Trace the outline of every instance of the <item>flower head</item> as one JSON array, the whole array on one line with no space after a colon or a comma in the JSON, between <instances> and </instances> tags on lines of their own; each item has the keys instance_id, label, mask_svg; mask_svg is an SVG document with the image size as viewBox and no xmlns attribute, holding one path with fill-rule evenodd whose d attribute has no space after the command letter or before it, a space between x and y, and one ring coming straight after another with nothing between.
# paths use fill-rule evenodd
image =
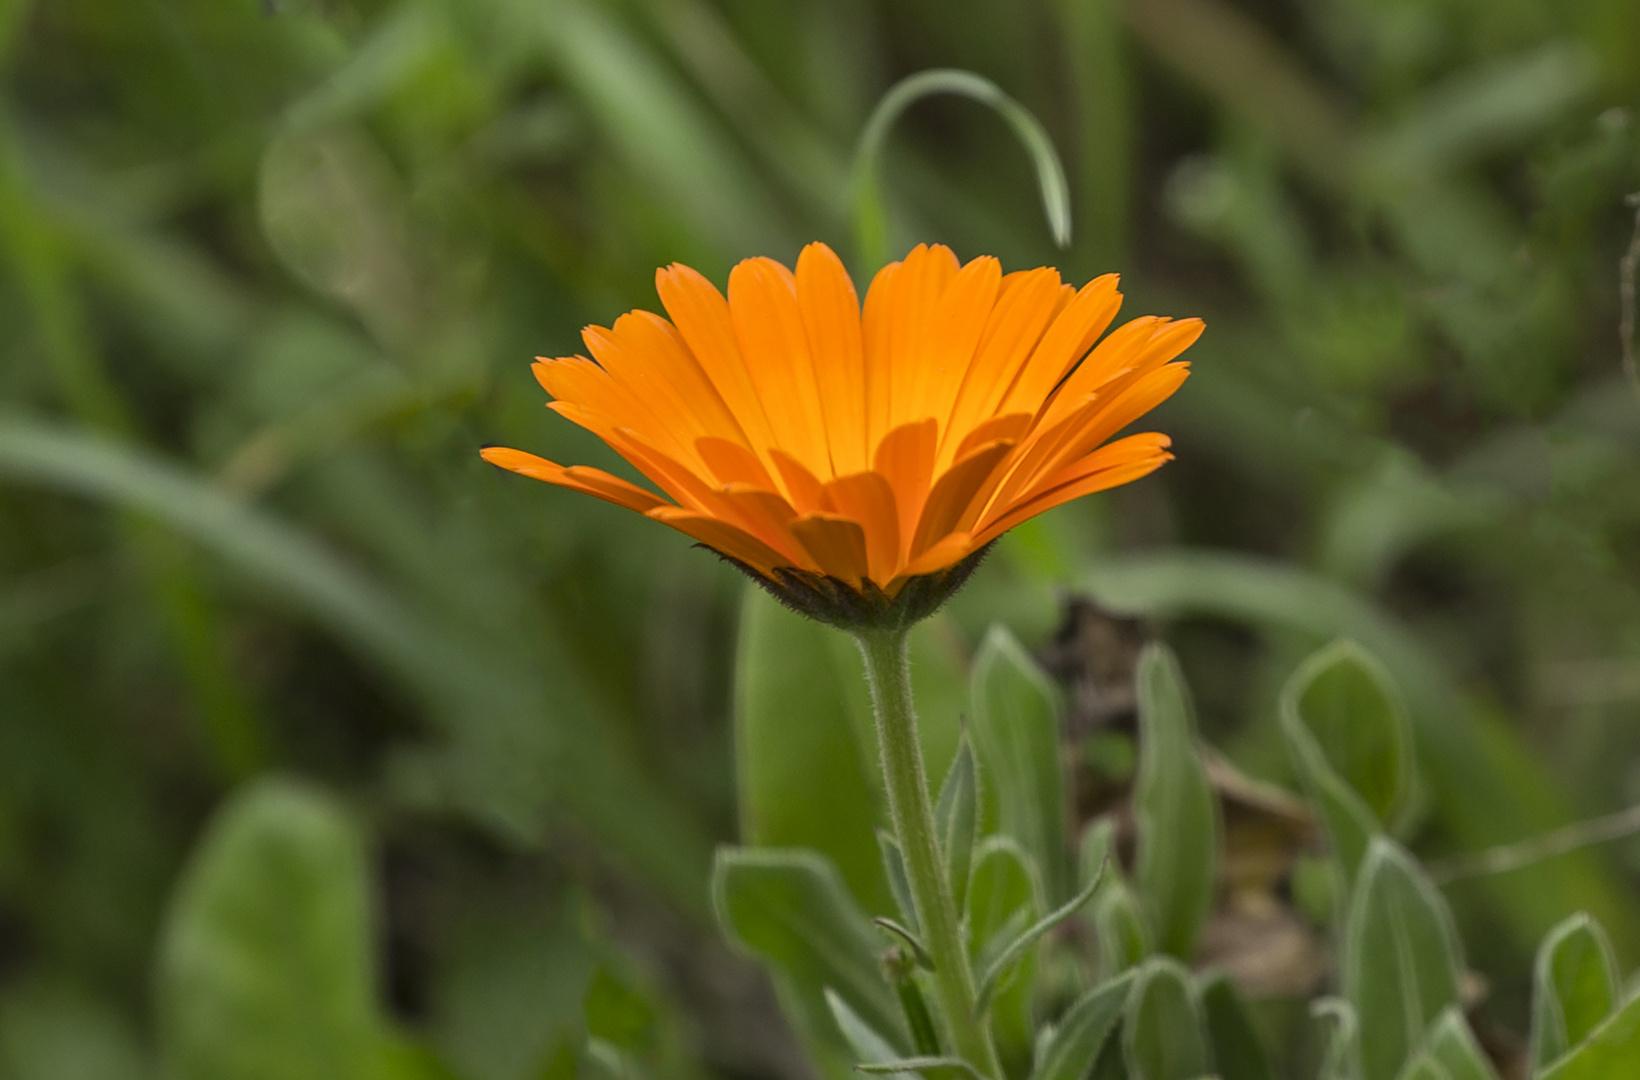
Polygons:
<instances>
[{"instance_id":1,"label":"flower head","mask_svg":"<svg viewBox=\"0 0 1640 1080\"><path fill-rule=\"evenodd\" d=\"M1179 388L1189 365L1174 360L1204 329L1199 319L1135 318L1099 340L1121 305L1115 274L1074 289L1048 268L1005 274L992 256L961 264L946 246L921 246L875 275L862 308L842 262L817 242L803 249L794 272L767 257L744 260L730 274L727 299L699 273L677 264L657 272L657 289L671 321L641 310L582 333L591 356L539 360L533 368L555 411L598 435L664 493L656 494L596 468L560 465L517 449L487 448L483 458L504 468L616 503L675 528L731 560L787 602L825 621L846 625L902 625L930 613L966 577L990 543L1015 525L1076 497L1136 480L1171 459L1168 436L1151 432L1108 441Z\"/></svg>"}]
</instances>

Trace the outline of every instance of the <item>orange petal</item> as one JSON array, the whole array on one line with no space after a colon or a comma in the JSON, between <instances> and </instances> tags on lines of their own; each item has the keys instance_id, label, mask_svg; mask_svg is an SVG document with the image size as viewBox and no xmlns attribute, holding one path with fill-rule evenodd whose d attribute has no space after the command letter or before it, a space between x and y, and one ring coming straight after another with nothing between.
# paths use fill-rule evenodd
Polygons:
<instances>
[{"instance_id":1,"label":"orange petal","mask_svg":"<svg viewBox=\"0 0 1640 1080\"><path fill-rule=\"evenodd\" d=\"M538 456L518 450L500 447L487 447L481 450L481 457L487 462L522 475L595 496L620 506L642 513L659 506L670 505L653 494L605 471L586 466L564 467Z\"/></svg>"},{"instance_id":2,"label":"orange petal","mask_svg":"<svg viewBox=\"0 0 1640 1080\"><path fill-rule=\"evenodd\" d=\"M900 556L900 532L894 492L887 479L878 472L868 471L837 477L824 486L825 499L837 512L861 524L864 530L871 579L885 586L897 572Z\"/></svg>"},{"instance_id":3,"label":"orange petal","mask_svg":"<svg viewBox=\"0 0 1640 1080\"><path fill-rule=\"evenodd\" d=\"M719 515L785 555L794 563L810 571L818 569L791 532L790 524L797 515L790 504L776 492L743 485L728 485L721 492L723 510Z\"/></svg>"},{"instance_id":4,"label":"orange petal","mask_svg":"<svg viewBox=\"0 0 1640 1080\"><path fill-rule=\"evenodd\" d=\"M740 561L766 576L772 577L774 569L793 565L790 560L744 531L716 518L673 507L663 506L651 510L646 516L663 523L717 551Z\"/></svg>"},{"instance_id":5,"label":"orange petal","mask_svg":"<svg viewBox=\"0 0 1640 1080\"><path fill-rule=\"evenodd\" d=\"M959 264L953 252L944 245L919 245L907 255L895 277L889 333L891 358L889 377L889 428L921 419L926 415L917 411L921 405L919 389L923 371L932 361L932 348L939 331L940 301L947 287L958 272Z\"/></svg>"},{"instance_id":6,"label":"orange petal","mask_svg":"<svg viewBox=\"0 0 1640 1080\"><path fill-rule=\"evenodd\" d=\"M954 459L960 459L978 447L1002 439L1018 441L1031 426L1032 414L1021 412L993 417L978 425L957 445Z\"/></svg>"},{"instance_id":7,"label":"orange petal","mask_svg":"<svg viewBox=\"0 0 1640 1080\"><path fill-rule=\"evenodd\" d=\"M891 430L875 450L874 470L884 476L894 493L898 516L899 535L903 546L914 534L932 478L937 424L932 418L903 424Z\"/></svg>"},{"instance_id":8,"label":"orange petal","mask_svg":"<svg viewBox=\"0 0 1640 1080\"><path fill-rule=\"evenodd\" d=\"M824 243L808 244L800 254L795 273L797 297L813 363L833 467L838 474L861 471L869 465L866 425L866 392L860 304L853 284L840 259Z\"/></svg>"},{"instance_id":9,"label":"orange petal","mask_svg":"<svg viewBox=\"0 0 1640 1080\"><path fill-rule=\"evenodd\" d=\"M909 550L909 556L914 561L925 550L957 529L965 519L971 524L983 507L974 505L983 495L999 464L1013 444L1011 440L999 440L979 448L960 460L940 477L930 491Z\"/></svg>"},{"instance_id":10,"label":"orange petal","mask_svg":"<svg viewBox=\"0 0 1640 1080\"><path fill-rule=\"evenodd\" d=\"M656 272L657 292L679 333L747 437L750 446L760 448L774 445L768 421L738 344L727 301L717 289L699 273L678 263Z\"/></svg>"},{"instance_id":11,"label":"orange petal","mask_svg":"<svg viewBox=\"0 0 1640 1080\"><path fill-rule=\"evenodd\" d=\"M916 358L915 376L904 415L908 418L933 417L943 430L948 426L954 401L972 363L980 339L996 301L1002 278L999 261L992 257L981 257L971 261L958 272L941 295L924 352Z\"/></svg>"},{"instance_id":12,"label":"orange petal","mask_svg":"<svg viewBox=\"0 0 1640 1080\"><path fill-rule=\"evenodd\" d=\"M1002 411L1036 411L1049 394L1114 317L1120 307L1122 297L1116 288L1117 276L1108 274L1086 284L1047 329L1001 406Z\"/></svg>"},{"instance_id":13,"label":"orange petal","mask_svg":"<svg viewBox=\"0 0 1640 1080\"><path fill-rule=\"evenodd\" d=\"M799 461L791 455L779 450L771 450L770 454L788 497L798 511L804 513L823 508L825 504L822 482ZM774 485L766 485L772 489Z\"/></svg>"},{"instance_id":14,"label":"orange petal","mask_svg":"<svg viewBox=\"0 0 1640 1080\"><path fill-rule=\"evenodd\" d=\"M862 313L862 339L866 400L866 448L868 457L890 429L890 382L892 366L891 331L894 308L895 281L902 263L894 262L886 265L875 275L868 290Z\"/></svg>"},{"instance_id":15,"label":"orange petal","mask_svg":"<svg viewBox=\"0 0 1640 1080\"><path fill-rule=\"evenodd\" d=\"M772 429L773 445L789 452L814 473L829 477L833 471L814 367L791 272L774 260L760 257L743 260L732 269L729 281L729 306L736 337L756 391Z\"/></svg>"},{"instance_id":16,"label":"orange petal","mask_svg":"<svg viewBox=\"0 0 1640 1080\"><path fill-rule=\"evenodd\" d=\"M1090 471L1076 470L1076 478L1047 488L991 517L979 531L977 539L982 543L987 543L1026 520L1078 497L1115 487L1141 478L1172 459L1174 455L1160 448L1138 455L1114 455L1100 458L1099 467Z\"/></svg>"},{"instance_id":17,"label":"orange petal","mask_svg":"<svg viewBox=\"0 0 1640 1080\"><path fill-rule=\"evenodd\" d=\"M792 533L824 574L841 579L857 589L868 574L868 559L865 532L858 522L843 516L821 512L801 516L789 523Z\"/></svg>"},{"instance_id":18,"label":"orange petal","mask_svg":"<svg viewBox=\"0 0 1640 1080\"><path fill-rule=\"evenodd\" d=\"M1065 407L1060 403L1078 399L1101 389L1104 385L1132 371L1152 369L1174 359L1199 338L1205 327L1200 319L1191 318L1176 321L1154 317L1145 317L1128 322L1111 333L1067 378L1044 414L1044 419L1051 423Z\"/></svg>"},{"instance_id":19,"label":"orange petal","mask_svg":"<svg viewBox=\"0 0 1640 1080\"><path fill-rule=\"evenodd\" d=\"M969 555L981 545L975 537L967 533L952 533L936 543L916 559L909 563L886 591L892 595L905 580L912 577L935 572L953 565Z\"/></svg>"},{"instance_id":20,"label":"orange petal","mask_svg":"<svg viewBox=\"0 0 1640 1080\"><path fill-rule=\"evenodd\" d=\"M979 424L997 415L999 404L1049 324L1059 289L1058 272L1046 268L1007 275L955 402L941 440L941 460L956 460L958 447Z\"/></svg>"},{"instance_id":21,"label":"orange petal","mask_svg":"<svg viewBox=\"0 0 1640 1080\"><path fill-rule=\"evenodd\" d=\"M706 436L696 440L695 449L720 485L743 483L770 489L776 487L764 465L754 453L738 442L713 436Z\"/></svg>"}]
</instances>

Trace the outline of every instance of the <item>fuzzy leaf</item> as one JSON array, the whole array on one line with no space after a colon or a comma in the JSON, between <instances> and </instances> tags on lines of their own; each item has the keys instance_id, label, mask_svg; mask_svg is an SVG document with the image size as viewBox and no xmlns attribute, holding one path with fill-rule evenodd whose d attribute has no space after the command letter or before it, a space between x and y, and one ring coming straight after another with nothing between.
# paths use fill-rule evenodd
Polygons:
<instances>
[{"instance_id":1,"label":"fuzzy leaf","mask_svg":"<svg viewBox=\"0 0 1640 1080\"><path fill-rule=\"evenodd\" d=\"M989 790L994 791L999 831L1014 838L1037 861L1050 902L1061 902L1070 894L1063 804L1057 690L1013 636L1000 626L992 626L974 660L971 687L974 747Z\"/></svg>"},{"instance_id":2,"label":"fuzzy leaf","mask_svg":"<svg viewBox=\"0 0 1640 1080\"><path fill-rule=\"evenodd\" d=\"M970 742L965 735L960 742L956 756L940 790L936 811L936 818L941 854L945 862L951 892L959 906L959 918L965 901L974 844L977 832L978 789L975 760Z\"/></svg>"},{"instance_id":3,"label":"fuzzy leaf","mask_svg":"<svg viewBox=\"0 0 1640 1080\"><path fill-rule=\"evenodd\" d=\"M1612 1080L1640 1075L1640 997L1631 997L1619 1010L1596 1027L1578 1046L1537 1075L1539 1080Z\"/></svg>"},{"instance_id":4,"label":"fuzzy leaf","mask_svg":"<svg viewBox=\"0 0 1640 1080\"><path fill-rule=\"evenodd\" d=\"M1198 1005L1202 1014L1218 1076L1222 1080L1273 1080L1274 1073L1268 1053L1255 1027L1246 1003L1229 978L1221 972L1214 972L1198 980L1196 986Z\"/></svg>"},{"instance_id":5,"label":"fuzzy leaf","mask_svg":"<svg viewBox=\"0 0 1640 1080\"><path fill-rule=\"evenodd\" d=\"M1211 1056L1202 1028L1202 1019L1191 993L1188 971L1172 957L1154 957L1141 966L1135 976L1126 1008L1123 1031L1124 1056L1131 1080L1195 1080L1211 1072Z\"/></svg>"},{"instance_id":6,"label":"fuzzy leaf","mask_svg":"<svg viewBox=\"0 0 1640 1080\"><path fill-rule=\"evenodd\" d=\"M811 1033L833 1030L824 992L831 989L867 1024L897 1047L910 1045L900 1022L897 1002L879 967L880 936L852 899L834 865L818 853L800 849L720 848L714 864L713 896L720 923L729 936L777 970L788 981Z\"/></svg>"},{"instance_id":7,"label":"fuzzy leaf","mask_svg":"<svg viewBox=\"0 0 1640 1080\"><path fill-rule=\"evenodd\" d=\"M1363 1033L1360 1049L1363 1080L1395 1080L1434 1019L1446 1008L1458 1003L1461 963L1456 934L1445 901L1408 854L1390 839L1374 838L1364 860L1343 933L1343 984L1346 996L1353 1005Z\"/></svg>"},{"instance_id":8,"label":"fuzzy leaf","mask_svg":"<svg viewBox=\"0 0 1640 1080\"><path fill-rule=\"evenodd\" d=\"M1193 711L1178 663L1164 646L1152 645L1141 656L1138 669L1140 739L1138 772L1133 795L1138 840L1133 883L1149 914L1158 949L1188 960L1212 902L1220 840L1217 804L1196 748Z\"/></svg>"},{"instance_id":9,"label":"fuzzy leaf","mask_svg":"<svg viewBox=\"0 0 1640 1080\"><path fill-rule=\"evenodd\" d=\"M1612 947L1600 925L1581 912L1558 924L1545 938L1535 958L1531 1058L1534 1068L1543 1068L1583 1040L1593 1028L1610 1015L1620 1000L1616 962Z\"/></svg>"},{"instance_id":10,"label":"fuzzy leaf","mask_svg":"<svg viewBox=\"0 0 1640 1080\"><path fill-rule=\"evenodd\" d=\"M1069 1007L1043 1045L1033 1080L1085 1080L1125 1009L1130 993L1133 975L1125 975L1094 988L1083 995Z\"/></svg>"},{"instance_id":11,"label":"fuzzy leaf","mask_svg":"<svg viewBox=\"0 0 1640 1080\"><path fill-rule=\"evenodd\" d=\"M1427 1039L1427 1055L1443 1068L1452 1080L1498 1080L1497 1072L1477 1042L1460 1008L1453 1007L1446 1010L1436 1022Z\"/></svg>"}]
</instances>

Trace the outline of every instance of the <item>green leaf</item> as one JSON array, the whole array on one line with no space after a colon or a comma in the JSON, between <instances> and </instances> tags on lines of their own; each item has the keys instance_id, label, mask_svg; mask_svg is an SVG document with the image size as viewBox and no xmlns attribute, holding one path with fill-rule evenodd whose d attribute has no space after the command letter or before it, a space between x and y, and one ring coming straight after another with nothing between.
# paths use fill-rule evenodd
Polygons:
<instances>
[{"instance_id":1,"label":"green leaf","mask_svg":"<svg viewBox=\"0 0 1640 1080\"><path fill-rule=\"evenodd\" d=\"M1139 964L1154 952L1153 938L1143 911L1125 883L1115 880L1103 887L1095 902L1094 918L1099 948L1099 969L1101 977L1108 979Z\"/></svg>"},{"instance_id":2,"label":"green leaf","mask_svg":"<svg viewBox=\"0 0 1640 1080\"><path fill-rule=\"evenodd\" d=\"M1331 1021L1331 1030L1327 1037L1318 1080L1354 1080L1358 1076L1359 1040L1359 1025L1354 1008L1347 1000L1329 997L1316 1000L1309 1011L1314 1019Z\"/></svg>"},{"instance_id":3,"label":"green leaf","mask_svg":"<svg viewBox=\"0 0 1640 1080\"><path fill-rule=\"evenodd\" d=\"M1029 855L1010 836L989 836L976 847L967 903L970 948L976 971L990 970L1014 940L1035 921L1041 908L1040 889ZM1028 1058L1035 1038L1031 1011L1036 969L1036 951L1028 948L999 970L989 1019L1003 1059Z\"/></svg>"},{"instance_id":4,"label":"green leaf","mask_svg":"<svg viewBox=\"0 0 1640 1080\"><path fill-rule=\"evenodd\" d=\"M810 1036L832 1030L823 992L830 987L868 1024L898 1047L909 1044L899 1020L897 1000L880 971L878 934L850 896L835 866L819 853L797 849L720 848L714 864L713 898L724 932L788 979Z\"/></svg>"},{"instance_id":5,"label":"green leaf","mask_svg":"<svg viewBox=\"0 0 1640 1080\"><path fill-rule=\"evenodd\" d=\"M978 793L975 761L970 742L965 733L959 744L957 754L941 787L936 808L936 821L942 857L945 861L950 889L958 904L965 902L973 849L978 827ZM962 916L961 906L957 915Z\"/></svg>"},{"instance_id":6,"label":"green leaf","mask_svg":"<svg viewBox=\"0 0 1640 1080\"><path fill-rule=\"evenodd\" d=\"M736 758L742 841L752 846L814 849L836 864L854 895L869 911L893 911L895 899L885 879L880 851L874 837L878 801L877 786L867 771L875 766L862 750L845 685L861 676L848 651L835 648L837 632L784 609L760 589L748 585L741 614L735 685Z\"/></svg>"},{"instance_id":7,"label":"green leaf","mask_svg":"<svg viewBox=\"0 0 1640 1080\"><path fill-rule=\"evenodd\" d=\"M1268 1053L1256 1028L1246 1003L1229 978L1223 972L1212 972L1196 982L1196 995L1211 1047L1217 1075L1221 1080L1273 1080L1274 1074Z\"/></svg>"},{"instance_id":8,"label":"green leaf","mask_svg":"<svg viewBox=\"0 0 1640 1080\"><path fill-rule=\"evenodd\" d=\"M1307 659L1294 674L1284 692L1292 696L1292 711L1304 723L1332 770L1352 788L1381 823L1391 824L1404 806L1411 788L1414 768L1410 726L1403 706L1384 667L1353 641L1342 640L1325 647Z\"/></svg>"},{"instance_id":9,"label":"green leaf","mask_svg":"<svg viewBox=\"0 0 1640 1080\"><path fill-rule=\"evenodd\" d=\"M1045 1042L1032 1080L1085 1080L1125 1009L1131 991L1132 975L1124 975L1100 985L1082 995L1066 1011Z\"/></svg>"},{"instance_id":10,"label":"green leaf","mask_svg":"<svg viewBox=\"0 0 1640 1080\"><path fill-rule=\"evenodd\" d=\"M1612 1080L1640 1075L1640 997L1632 997L1614 1014L1601 1023L1576 1047L1539 1074L1536 1080Z\"/></svg>"},{"instance_id":11,"label":"green leaf","mask_svg":"<svg viewBox=\"0 0 1640 1080\"><path fill-rule=\"evenodd\" d=\"M1621 999L1615 954L1602 928L1585 913L1575 914L1552 929L1541 945L1534 964L1533 1012L1530 1059L1534 1068L1543 1068L1583 1040L1591 1030L1612 1013Z\"/></svg>"},{"instance_id":12,"label":"green leaf","mask_svg":"<svg viewBox=\"0 0 1640 1080\"><path fill-rule=\"evenodd\" d=\"M903 1056L886 1038L860 1017L838 993L828 987L823 990L824 999L834 1021L852 1050L857 1064L877 1064L896 1061Z\"/></svg>"},{"instance_id":13,"label":"green leaf","mask_svg":"<svg viewBox=\"0 0 1640 1080\"><path fill-rule=\"evenodd\" d=\"M1443 1068L1452 1080L1498 1080L1497 1072L1477 1042L1461 1009L1452 1007L1445 1010L1432 1029L1427 1039L1427 1055Z\"/></svg>"},{"instance_id":14,"label":"green leaf","mask_svg":"<svg viewBox=\"0 0 1640 1080\"><path fill-rule=\"evenodd\" d=\"M1138 840L1133 882L1149 913L1159 949L1188 960L1212 902L1220 842L1217 804L1196 748L1193 711L1178 662L1165 646L1151 644L1140 657L1138 668L1140 759L1133 800Z\"/></svg>"},{"instance_id":15,"label":"green leaf","mask_svg":"<svg viewBox=\"0 0 1640 1080\"><path fill-rule=\"evenodd\" d=\"M1459 1001L1459 980L1462 969L1457 938L1446 903L1409 855L1391 840L1380 837L1371 841L1343 930L1343 986L1365 1034L1360 1047L1363 1080L1394 1080L1436 1016Z\"/></svg>"},{"instance_id":16,"label":"green leaf","mask_svg":"<svg viewBox=\"0 0 1640 1080\"><path fill-rule=\"evenodd\" d=\"M1322 651L1299 668L1284 687L1279 707L1281 729L1301 782L1318 811L1327 831L1332 852L1346 886L1353 885L1362 860L1373 837L1382 833L1384 825L1364 798L1335 769L1302 712L1302 705L1315 675L1326 674L1328 649Z\"/></svg>"},{"instance_id":17,"label":"green leaf","mask_svg":"<svg viewBox=\"0 0 1640 1080\"><path fill-rule=\"evenodd\" d=\"M1030 948L1049 931L1074 915L1092 898L1102 883L1104 868L1091 879L1079 894L1023 931L1003 948L984 970L979 980L976 998L976 1010L983 1013L1002 975Z\"/></svg>"},{"instance_id":18,"label":"green leaf","mask_svg":"<svg viewBox=\"0 0 1640 1080\"><path fill-rule=\"evenodd\" d=\"M974 747L986 782L994 792L999 830L1017 840L1036 860L1051 902L1059 902L1069 895L1066 840L1063 823L1063 787L1060 751L1057 690L1008 630L993 625L974 659L971 686Z\"/></svg>"},{"instance_id":19,"label":"green leaf","mask_svg":"<svg viewBox=\"0 0 1640 1080\"><path fill-rule=\"evenodd\" d=\"M1126 1009L1123 1033L1123 1047L1128 1071L1133 1080L1196 1080L1212 1071L1210 1053L1202 1028L1202 1019L1190 990L1189 974L1181 963L1170 957L1154 957L1140 967L1134 979Z\"/></svg>"},{"instance_id":20,"label":"green leaf","mask_svg":"<svg viewBox=\"0 0 1640 1080\"><path fill-rule=\"evenodd\" d=\"M970 951L977 958L997 955L1013 935L1006 932L1010 926L1023 927L1029 925L1038 910L1037 887L1029 856L1010 836L989 836L977 846L968 891L967 908Z\"/></svg>"},{"instance_id":21,"label":"green leaf","mask_svg":"<svg viewBox=\"0 0 1640 1080\"><path fill-rule=\"evenodd\" d=\"M917 928L917 916L902 853L897 840L889 830L878 828L875 833L880 853L884 876L887 881L897 909L910 928Z\"/></svg>"},{"instance_id":22,"label":"green leaf","mask_svg":"<svg viewBox=\"0 0 1640 1080\"><path fill-rule=\"evenodd\" d=\"M167 1075L180 1080L373 1080L388 1037L376 1003L377 969L366 843L358 828L336 802L312 789L284 780L267 780L240 790L215 816L182 877L165 922L159 949L157 1000L161 1050Z\"/></svg>"}]
</instances>

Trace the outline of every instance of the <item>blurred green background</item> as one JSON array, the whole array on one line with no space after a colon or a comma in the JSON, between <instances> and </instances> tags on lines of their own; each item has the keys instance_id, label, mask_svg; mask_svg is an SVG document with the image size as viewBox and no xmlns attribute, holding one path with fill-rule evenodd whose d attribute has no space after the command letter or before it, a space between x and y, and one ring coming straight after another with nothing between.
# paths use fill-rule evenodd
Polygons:
<instances>
[{"instance_id":1,"label":"blurred green background","mask_svg":"<svg viewBox=\"0 0 1640 1080\"><path fill-rule=\"evenodd\" d=\"M527 361L579 350L578 328L654 302L653 269L683 260L721 283L735 260L826 239L851 259L848 167L865 116L896 78L932 66L987 75L1042 118L1072 177L1074 245L1051 245L1028 158L997 116L958 98L915 105L882 162L895 250L935 239L1016 269L1057 264L1073 281L1120 270L1129 313L1206 317L1192 381L1157 415L1180 460L1146 482L1057 511L1007 538L952 610L957 655L998 617L1037 648L1052 634L1067 585L1153 619L1181 652L1210 739L1256 776L1288 778L1272 717L1278 682L1317 640L1350 633L1384 657L1408 693L1425 770L1410 838L1429 857L1474 850L1640 802L1640 395L1620 367L1618 266L1635 226L1623 196L1640 185L1640 3L1627 0L90 0L0 2L0 1077L26 1078L568 1077L591 1067L585 1045L635 1047L658 1077L799 1078L805 1068L759 974L718 942L704 888L712 844L737 837L731 681L742 580L680 537L607 505L500 473L476 457L487 442L614 468L609 450L544 410ZM1520 1030L1531 947L1556 918L1584 906L1612 930L1626 970L1640 963L1640 846L1619 843L1449 891L1499 1025Z\"/></svg>"}]
</instances>

